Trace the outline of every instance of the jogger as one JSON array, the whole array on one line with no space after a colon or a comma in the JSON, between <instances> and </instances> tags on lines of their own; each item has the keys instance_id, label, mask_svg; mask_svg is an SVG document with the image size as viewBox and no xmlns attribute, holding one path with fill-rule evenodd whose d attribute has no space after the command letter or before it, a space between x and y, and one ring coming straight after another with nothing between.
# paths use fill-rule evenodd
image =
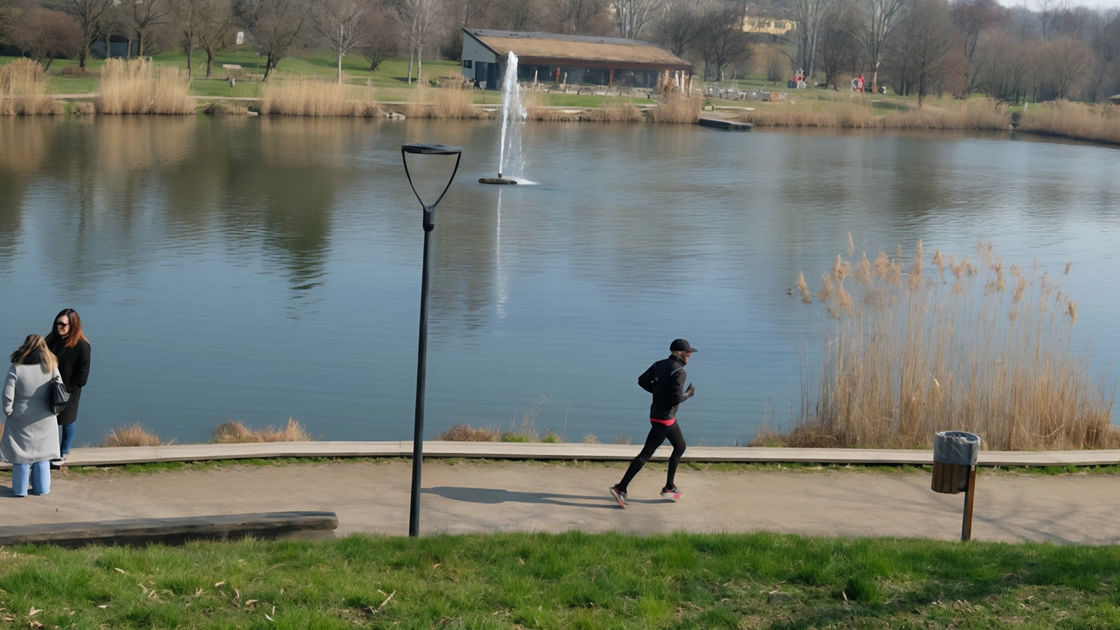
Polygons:
<instances>
[{"instance_id":1,"label":"jogger","mask_svg":"<svg viewBox=\"0 0 1120 630\"><path fill-rule=\"evenodd\" d=\"M676 418L676 412L679 404L693 396L696 390L691 385L684 387L687 377L684 367L688 362L691 354L697 351L685 339L676 339L670 345L671 355L666 359L656 362L639 377L638 384L653 395L650 413L651 428L642 451L632 461L621 481L610 489L610 493L623 508L627 506L626 497L629 483L651 458L658 447L668 439L673 448L668 467L667 481L661 492L662 497L677 500L683 495L675 484L675 473L686 446L684 437Z\"/></svg>"}]
</instances>

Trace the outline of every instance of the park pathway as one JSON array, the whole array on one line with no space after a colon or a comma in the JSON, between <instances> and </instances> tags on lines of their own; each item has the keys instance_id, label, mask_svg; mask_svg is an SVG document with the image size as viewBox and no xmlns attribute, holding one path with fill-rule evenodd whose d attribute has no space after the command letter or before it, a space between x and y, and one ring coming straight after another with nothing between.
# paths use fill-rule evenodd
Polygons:
<instances>
[{"instance_id":1,"label":"park pathway","mask_svg":"<svg viewBox=\"0 0 1120 630\"><path fill-rule=\"evenodd\" d=\"M930 491L930 473L867 469L700 470L682 467L677 480L686 497L677 504L659 498L664 466L646 468L630 486L631 506L623 511L606 491L622 475L623 463L591 464L432 460L425 463L421 533L615 531L645 534L661 532L747 532L761 530L808 535L915 537L951 540L959 538L963 495L941 495ZM365 460L322 464L228 465L209 470L129 473L117 471L82 474L55 471L50 495L14 499L6 484L0 487L0 526L294 510L334 511L339 517L338 536L361 532L394 535L407 534L410 479L410 462ZM1039 541L1100 545L1120 543L1120 475L1078 473L1050 476L982 470L978 478L973 539L985 541Z\"/></svg>"}]
</instances>

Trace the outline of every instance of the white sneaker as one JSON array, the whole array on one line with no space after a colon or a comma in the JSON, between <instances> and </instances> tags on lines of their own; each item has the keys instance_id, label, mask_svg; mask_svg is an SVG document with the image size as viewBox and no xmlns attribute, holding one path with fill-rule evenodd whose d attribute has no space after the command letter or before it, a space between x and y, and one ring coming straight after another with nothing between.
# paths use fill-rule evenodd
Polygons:
<instances>
[{"instance_id":1,"label":"white sneaker","mask_svg":"<svg viewBox=\"0 0 1120 630\"><path fill-rule=\"evenodd\" d=\"M667 487L662 489L661 494L660 492L661 497L675 501L679 500L683 497L683 493L675 485L671 488Z\"/></svg>"}]
</instances>

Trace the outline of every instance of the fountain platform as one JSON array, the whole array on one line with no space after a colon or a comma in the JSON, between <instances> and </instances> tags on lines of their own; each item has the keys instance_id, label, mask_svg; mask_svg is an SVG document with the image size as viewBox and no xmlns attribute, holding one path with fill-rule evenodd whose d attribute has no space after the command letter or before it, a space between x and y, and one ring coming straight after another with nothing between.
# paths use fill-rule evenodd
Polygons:
<instances>
[{"instance_id":1,"label":"fountain platform","mask_svg":"<svg viewBox=\"0 0 1120 630\"><path fill-rule=\"evenodd\" d=\"M480 178L478 182L482 184L501 185L516 185L518 182L514 179L499 177L495 178Z\"/></svg>"}]
</instances>

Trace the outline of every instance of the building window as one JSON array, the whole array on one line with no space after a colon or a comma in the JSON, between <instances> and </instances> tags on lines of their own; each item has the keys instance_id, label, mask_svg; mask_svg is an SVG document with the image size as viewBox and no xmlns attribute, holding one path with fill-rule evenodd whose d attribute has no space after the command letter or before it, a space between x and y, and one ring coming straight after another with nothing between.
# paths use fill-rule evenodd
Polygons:
<instances>
[{"instance_id":1,"label":"building window","mask_svg":"<svg viewBox=\"0 0 1120 630\"><path fill-rule=\"evenodd\" d=\"M473 64L472 60L466 59L465 58L462 62L462 67L468 69L472 68L472 64Z\"/></svg>"},{"instance_id":2,"label":"building window","mask_svg":"<svg viewBox=\"0 0 1120 630\"><path fill-rule=\"evenodd\" d=\"M784 29L785 27L785 22L781 21L777 21L779 22L775 22L775 28L780 29Z\"/></svg>"}]
</instances>

